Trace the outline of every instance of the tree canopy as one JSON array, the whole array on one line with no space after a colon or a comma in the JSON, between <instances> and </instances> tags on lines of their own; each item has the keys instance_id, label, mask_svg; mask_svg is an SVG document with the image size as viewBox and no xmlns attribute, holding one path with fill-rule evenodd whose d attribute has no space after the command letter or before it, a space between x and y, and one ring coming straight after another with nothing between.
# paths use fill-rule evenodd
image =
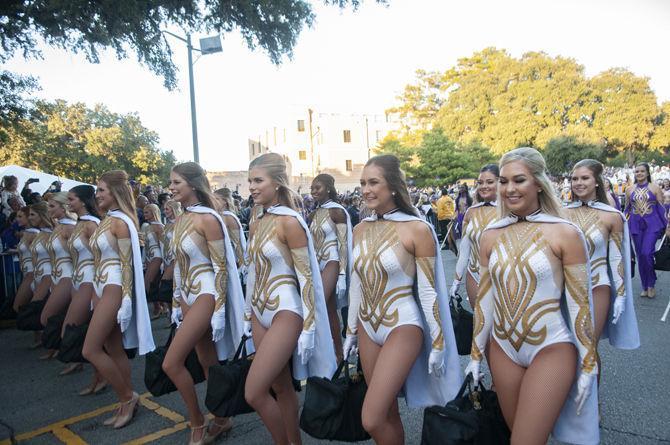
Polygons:
<instances>
[{"instance_id":1,"label":"tree canopy","mask_svg":"<svg viewBox=\"0 0 670 445\"><path fill-rule=\"evenodd\" d=\"M139 61L162 78L168 90L176 87L176 67L172 61L172 52L162 30L172 26L191 32L213 32L225 34L237 29L246 41L250 49L260 48L267 53L273 63L279 64L284 56L290 57L302 28L313 24L315 17L311 4L304 0L282 0L264 1L240 0L156 0L146 1L126 0L106 1L84 0L5 0L0 3L0 63L21 52L24 57L41 57L38 44L41 40L50 45L85 54L89 61L98 63L100 51L108 48L114 50L119 58L126 58L133 51ZM322 0L324 4L357 8L362 0ZM383 4L387 0L376 0Z\"/></svg>"},{"instance_id":2,"label":"tree canopy","mask_svg":"<svg viewBox=\"0 0 670 445\"><path fill-rule=\"evenodd\" d=\"M144 127L136 114L121 115L110 111L100 104L91 109L80 103L72 104L59 100L54 102L38 101L26 117L10 125L0 125L0 156L0 164L15 164L90 183L94 182L103 172L113 169L123 169L133 178L144 183L162 183L167 180L170 170L175 163L174 154L158 150L158 134Z\"/></svg>"},{"instance_id":3,"label":"tree canopy","mask_svg":"<svg viewBox=\"0 0 670 445\"><path fill-rule=\"evenodd\" d=\"M478 141L498 156L518 146L532 146L542 149L549 147L550 141L557 140L553 145L565 147L567 142L575 142L579 146L602 147L605 155L615 156L623 152L629 164L652 149L666 154L670 147L670 105L666 103L659 105L647 78L638 76L623 68L612 68L591 78L585 76L584 67L571 58L553 57L541 52L529 52L518 58L511 57L506 51L493 48L487 48L457 61L456 65L443 72L417 71L417 82L407 86L398 98L399 104L387 111L397 114L404 125L396 136L400 139L411 140L410 134L439 126L450 140L462 144Z\"/></svg>"}]
</instances>

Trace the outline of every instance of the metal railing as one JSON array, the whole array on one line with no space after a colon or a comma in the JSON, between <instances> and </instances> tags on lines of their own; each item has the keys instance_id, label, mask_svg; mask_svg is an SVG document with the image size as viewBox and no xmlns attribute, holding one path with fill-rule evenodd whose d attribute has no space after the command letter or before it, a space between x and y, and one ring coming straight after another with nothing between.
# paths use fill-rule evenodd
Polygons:
<instances>
[{"instance_id":1,"label":"metal railing","mask_svg":"<svg viewBox=\"0 0 670 445\"><path fill-rule=\"evenodd\" d=\"M0 300L0 309L9 302L12 301L23 278L17 252L6 252L0 253L0 262L1 266L0 277L3 294Z\"/></svg>"}]
</instances>

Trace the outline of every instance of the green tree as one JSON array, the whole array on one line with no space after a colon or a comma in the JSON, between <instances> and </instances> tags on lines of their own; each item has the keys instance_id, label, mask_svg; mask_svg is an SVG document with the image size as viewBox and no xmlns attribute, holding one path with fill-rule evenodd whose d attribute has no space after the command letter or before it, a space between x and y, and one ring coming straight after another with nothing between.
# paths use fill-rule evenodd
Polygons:
<instances>
[{"instance_id":1,"label":"green tree","mask_svg":"<svg viewBox=\"0 0 670 445\"><path fill-rule=\"evenodd\" d=\"M416 163L417 151L416 147L406 145L406 143L393 134L390 134L382 140L374 151L374 155L390 154L395 156L399 159L401 167L406 173L411 176L413 167Z\"/></svg>"},{"instance_id":2,"label":"green tree","mask_svg":"<svg viewBox=\"0 0 670 445\"><path fill-rule=\"evenodd\" d=\"M27 95L38 89L38 84L35 78L28 76L20 76L5 70L0 70L0 124L5 124L14 123L18 120L26 116L31 107L31 102ZM0 132L0 142L3 142L3 134Z\"/></svg>"},{"instance_id":3,"label":"green tree","mask_svg":"<svg viewBox=\"0 0 670 445\"><path fill-rule=\"evenodd\" d=\"M548 170L555 175L561 175L572 170L574 164L583 159L594 159L604 161L605 149L604 143L597 144L579 139L573 136L561 136L552 139L548 142L544 150L544 155Z\"/></svg>"},{"instance_id":4,"label":"green tree","mask_svg":"<svg viewBox=\"0 0 670 445\"><path fill-rule=\"evenodd\" d=\"M650 148L656 151L667 153L670 149L670 101L663 103L661 107L660 112L655 121L655 125L654 132L650 140Z\"/></svg>"},{"instance_id":5,"label":"green tree","mask_svg":"<svg viewBox=\"0 0 670 445\"><path fill-rule=\"evenodd\" d=\"M119 58L126 58L129 50L134 52L141 63L163 78L166 88L176 88L176 68L171 59L172 52L162 32L166 27L175 26L190 32L204 31L225 34L235 30L240 31L250 49L259 48L266 52L274 64L279 64L285 54L291 56L299 34L304 26L312 26L315 18L311 4L304 0L284 0L262 1L240 0L158 0L146 1L126 0L106 1L84 0L10 0L0 2L0 63L20 52L25 57L40 57L39 41L71 51L83 53L92 62L98 62L100 51L108 48L114 50ZM322 0L325 4L357 8L361 0Z\"/></svg>"}]
</instances>

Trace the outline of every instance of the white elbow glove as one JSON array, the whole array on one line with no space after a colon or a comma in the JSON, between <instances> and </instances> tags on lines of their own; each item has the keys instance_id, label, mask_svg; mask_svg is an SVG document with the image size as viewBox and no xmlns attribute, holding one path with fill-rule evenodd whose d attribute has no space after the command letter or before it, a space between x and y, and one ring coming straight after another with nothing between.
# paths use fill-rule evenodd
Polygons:
<instances>
[{"instance_id":1,"label":"white elbow glove","mask_svg":"<svg viewBox=\"0 0 670 445\"><path fill-rule=\"evenodd\" d=\"M336 293L338 300L344 297L345 296L347 287L346 282L346 275L341 273L338 277L336 285Z\"/></svg>"},{"instance_id":2,"label":"white elbow glove","mask_svg":"<svg viewBox=\"0 0 670 445\"><path fill-rule=\"evenodd\" d=\"M450 297L454 298L456 295L460 286L460 281L458 280L454 280L451 285L449 293Z\"/></svg>"},{"instance_id":3,"label":"white elbow glove","mask_svg":"<svg viewBox=\"0 0 670 445\"><path fill-rule=\"evenodd\" d=\"M593 380L596 376L595 374L589 374L581 372L580 371L577 383L577 394L575 400L577 407L577 415L580 415L583 407L590 394L592 386Z\"/></svg>"},{"instance_id":4,"label":"white elbow glove","mask_svg":"<svg viewBox=\"0 0 670 445\"><path fill-rule=\"evenodd\" d=\"M314 334L314 330L308 331L303 330L300 335L298 339L298 355L300 358L303 365L307 364L313 355L314 351L315 343Z\"/></svg>"},{"instance_id":5,"label":"white elbow glove","mask_svg":"<svg viewBox=\"0 0 670 445\"><path fill-rule=\"evenodd\" d=\"M473 378L473 383L477 384L481 380L482 376L480 369L482 363L478 360L471 360L467 366L464 371L465 375L472 374Z\"/></svg>"},{"instance_id":6,"label":"white elbow glove","mask_svg":"<svg viewBox=\"0 0 670 445\"><path fill-rule=\"evenodd\" d=\"M613 316L612 323L615 324L617 323L621 315L624 311L625 307L625 297L623 296L617 296L614 302L613 309Z\"/></svg>"},{"instance_id":7,"label":"white elbow glove","mask_svg":"<svg viewBox=\"0 0 670 445\"><path fill-rule=\"evenodd\" d=\"M428 369L429 375L433 375L434 377L439 378L444 374L445 368L444 360L445 352L444 350L432 349L429 356Z\"/></svg>"},{"instance_id":8,"label":"white elbow glove","mask_svg":"<svg viewBox=\"0 0 670 445\"><path fill-rule=\"evenodd\" d=\"M251 321L244 320L244 336L248 337L252 337L252 326Z\"/></svg>"},{"instance_id":9,"label":"white elbow glove","mask_svg":"<svg viewBox=\"0 0 670 445\"><path fill-rule=\"evenodd\" d=\"M178 306L176 307L173 306L171 314L171 323L176 325L177 329L179 327L182 321L183 317L181 307Z\"/></svg>"},{"instance_id":10,"label":"white elbow glove","mask_svg":"<svg viewBox=\"0 0 670 445\"><path fill-rule=\"evenodd\" d=\"M358 338L356 334L351 334L347 333L343 347L343 356L344 360L348 360L349 357L355 356L358 352L358 348L357 344L358 342Z\"/></svg>"},{"instance_id":11,"label":"white elbow glove","mask_svg":"<svg viewBox=\"0 0 670 445\"><path fill-rule=\"evenodd\" d=\"M121 305L117 313L117 321L120 327L122 333L126 331L130 324L132 316L132 300L129 298L123 298Z\"/></svg>"}]
</instances>

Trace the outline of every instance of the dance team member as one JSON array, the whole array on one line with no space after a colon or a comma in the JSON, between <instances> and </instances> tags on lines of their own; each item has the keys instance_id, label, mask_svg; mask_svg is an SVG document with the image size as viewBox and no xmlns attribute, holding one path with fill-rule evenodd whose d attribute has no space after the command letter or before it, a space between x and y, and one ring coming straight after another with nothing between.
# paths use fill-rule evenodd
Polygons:
<instances>
[{"instance_id":1,"label":"dance team member","mask_svg":"<svg viewBox=\"0 0 670 445\"><path fill-rule=\"evenodd\" d=\"M337 195L333 176L326 174L321 174L316 176L311 185L311 194L316 203L316 208L308 218L310 230L314 244L321 274L333 342L338 363L343 359L341 329L337 309L347 305L346 299L347 285L351 269L352 249L352 230L348 212L337 202Z\"/></svg>"},{"instance_id":2,"label":"dance team member","mask_svg":"<svg viewBox=\"0 0 670 445\"><path fill-rule=\"evenodd\" d=\"M166 221L163 231L163 237L161 241L161 247L163 259L163 270L159 287L159 296L162 302L172 301L172 304L179 304L173 298L173 284L174 258L173 249L171 245L174 235L175 220L183 213L180 202L171 199L166 201L163 205Z\"/></svg>"},{"instance_id":3,"label":"dance team member","mask_svg":"<svg viewBox=\"0 0 670 445\"><path fill-rule=\"evenodd\" d=\"M318 263L308 227L294 206L294 193L289 188L285 162L281 155L268 153L255 158L249 165L249 189L254 202L263 208L250 225L248 280L247 285L247 318L250 322L256 353L246 381L245 398L258 413L276 444L301 444L301 439L298 418L298 400L294 390L289 360L293 357L292 376L300 381L310 376L331 377L337 366ZM270 395L270 388L275 392L276 399Z\"/></svg>"},{"instance_id":4,"label":"dance team member","mask_svg":"<svg viewBox=\"0 0 670 445\"><path fill-rule=\"evenodd\" d=\"M578 444L597 444L599 440L596 375L598 371L592 313L588 254L583 236L577 227L560 217L561 205L546 174L545 162L538 150L524 147L509 152L501 157L498 206L500 219L487 227L480 240L480 288L474 310L474 328L471 360L464 372L472 374L476 382L481 378L480 367L485 349L488 344L488 361L503 415L511 431L511 443L528 444L545 444L552 430L556 440ZM561 306L565 306L567 321L563 316Z\"/></svg>"},{"instance_id":5,"label":"dance team member","mask_svg":"<svg viewBox=\"0 0 670 445\"><path fill-rule=\"evenodd\" d=\"M94 260L94 272L93 283L97 298L82 351L84 356L96 369L100 376L112 386L120 402L115 414L103 423L114 428L122 428L132 421L139 399L138 394L133 391L129 360L124 349L138 348L139 355L155 350L146 299L138 232L138 222L133 199L126 172L121 170L113 170L103 174L97 183L96 196L98 208L107 214L90 239Z\"/></svg>"},{"instance_id":6,"label":"dance team member","mask_svg":"<svg viewBox=\"0 0 670 445\"><path fill-rule=\"evenodd\" d=\"M35 283L34 280L34 269L32 255L30 247L35 237L40 231L38 228L32 227L29 221L30 207L24 205L17 213L17 223L22 230L20 232L20 239L17 248L22 275L22 281L19 286L14 300L13 307L14 311L18 312L19 308L31 300Z\"/></svg>"},{"instance_id":7,"label":"dance team member","mask_svg":"<svg viewBox=\"0 0 670 445\"><path fill-rule=\"evenodd\" d=\"M174 274L174 300L179 304L180 310L173 310L172 318L176 320L181 315L182 319L163 361L163 368L177 388L185 403L189 414L191 432L189 444L211 443L218 437L232 428L232 419L215 417L209 427L200 409L193 380L184 363L188 355L194 348L207 378L211 366L232 358L244 333L244 299L236 265L235 256L225 224L218 212L216 199L212 192L205 172L197 163L189 162L174 166L171 172L169 188L174 198L186 211L176 219L172 247L175 259Z\"/></svg>"},{"instance_id":8,"label":"dance team member","mask_svg":"<svg viewBox=\"0 0 670 445\"><path fill-rule=\"evenodd\" d=\"M354 228L353 267L351 282L347 334L344 346L344 356L349 358L359 344L361 362L368 388L362 408L362 424L376 443L391 444L404 444L404 431L398 409L397 397L402 391L409 406L415 408L433 405L443 405L454 398L462 381L453 329L448 304L448 296L438 240L430 224L418 216L410 201L405 180L398 159L390 154L372 157L366 164L360 179L362 195L373 215L365 219Z\"/></svg>"}]
</instances>

